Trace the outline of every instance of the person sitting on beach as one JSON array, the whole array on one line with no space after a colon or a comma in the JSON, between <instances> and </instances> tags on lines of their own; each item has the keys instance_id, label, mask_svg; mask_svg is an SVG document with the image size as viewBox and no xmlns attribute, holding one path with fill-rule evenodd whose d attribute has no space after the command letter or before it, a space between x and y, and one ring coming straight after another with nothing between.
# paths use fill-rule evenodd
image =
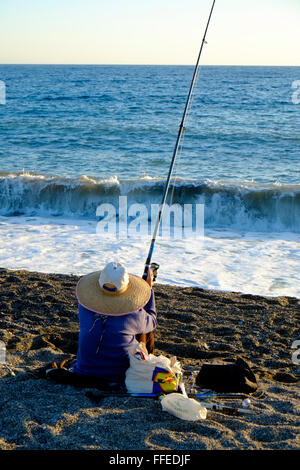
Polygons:
<instances>
[{"instance_id":1,"label":"person sitting on beach","mask_svg":"<svg viewBox=\"0 0 300 470\"><path fill-rule=\"evenodd\" d=\"M79 281L76 288L76 295L78 302L79 323L80 329L77 356L71 370L51 369L47 372L47 377L61 383L77 384L84 383L97 383L106 387L124 386L125 380L125 373L129 366L129 349L138 343L136 335L149 333L155 330L157 318L154 295L152 288L153 273L149 269L147 281L128 273L124 266L116 262L110 262L100 271L93 272L82 277Z\"/></svg>"}]
</instances>

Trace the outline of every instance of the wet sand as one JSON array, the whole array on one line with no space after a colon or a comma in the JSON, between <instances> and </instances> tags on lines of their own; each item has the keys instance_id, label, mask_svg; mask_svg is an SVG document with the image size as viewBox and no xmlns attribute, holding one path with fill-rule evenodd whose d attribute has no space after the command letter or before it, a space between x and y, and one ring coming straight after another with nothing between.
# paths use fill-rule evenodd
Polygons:
<instances>
[{"instance_id":1,"label":"wet sand","mask_svg":"<svg viewBox=\"0 0 300 470\"><path fill-rule=\"evenodd\" d=\"M75 294L76 276L62 275L0 269L0 340L4 341L7 347L6 362L16 376L0 365L0 450L156 450L211 450L300 449L299 410L299 367L292 359L292 342L300 339L299 325L300 299L285 297L271 298L235 293L226 293L193 288L185 288L156 284L154 288L158 315L158 326L155 332L155 354L176 355L184 370L200 370L202 363L233 360L240 356L248 363L257 378L258 390L264 394L261 398L251 397L251 410L258 412L249 415L231 416L221 412L209 411L206 420L195 422L181 420L163 411L159 400L129 397L107 397L97 405L84 394L89 390L55 383L37 376L36 371L51 361L58 361L76 354L79 329ZM241 399L223 401L219 398L218 403L241 406Z\"/></svg>"}]
</instances>

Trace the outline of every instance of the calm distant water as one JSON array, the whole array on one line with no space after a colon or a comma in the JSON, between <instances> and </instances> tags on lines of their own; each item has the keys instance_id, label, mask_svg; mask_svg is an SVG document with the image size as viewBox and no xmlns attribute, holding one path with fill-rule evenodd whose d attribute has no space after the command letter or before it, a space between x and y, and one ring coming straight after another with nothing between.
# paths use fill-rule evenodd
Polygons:
<instances>
[{"instance_id":1,"label":"calm distant water","mask_svg":"<svg viewBox=\"0 0 300 470\"><path fill-rule=\"evenodd\" d=\"M2 171L30 171L40 173L77 177L83 174L96 177L138 178L145 173L153 177L165 176L167 172L194 67L184 66L2 66L0 68L0 79L6 83L7 104L0 106L0 162ZM178 174L184 178L241 181L253 179L258 182L298 184L300 172L299 145L300 106L292 104L292 82L300 77L300 67L201 67L185 134L183 151L177 169Z\"/></svg>"},{"instance_id":2,"label":"calm distant water","mask_svg":"<svg viewBox=\"0 0 300 470\"><path fill-rule=\"evenodd\" d=\"M87 226L95 221L96 207L103 202L117 203L119 195L128 195L130 202L159 203L170 163L193 71L193 66L60 66L0 65L0 80L6 84L6 105L0 105L0 235L3 249L0 253L0 263L7 267L32 267L36 269L69 272L90 270L94 254L92 246L75 266L70 246L76 242L71 228L67 234L69 245L64 243L59 218L64 218L64 227L71 227L79 218ZM292 83L300 78L300 67L204 67L200 68L180 153L175 169L176 183L173 202L185 203L198 202L205 204L205 228L209 230L211 246L200 250L195 245L191 259L198 265L201 256L206 256L212 271L202 265L202 274L189 264L183 281L207 287L276 294L283 292L300 295L299 286L300 180L300 105L292 102ZM53 241L56 251L60 247L67 259L58 267L47 246L49 239L42 237L41 226L45 227L45 218L56 230ZM265 256L273 260L262 280L261 263ZM186 262L186 256L181 259L178 253L178 263L172 258L175 270ZM38 233L39 237L32 249L32 233ZM247 264L236 266L245 255L249 257ZM246 246L238 241L247 237ZM227 260L223 251L226 243ZM286 243L277 245L279 239ZM165 280L173 282L166 274ZM254 270L254 258L258 264Z\"/></svg>"}]
</instances>

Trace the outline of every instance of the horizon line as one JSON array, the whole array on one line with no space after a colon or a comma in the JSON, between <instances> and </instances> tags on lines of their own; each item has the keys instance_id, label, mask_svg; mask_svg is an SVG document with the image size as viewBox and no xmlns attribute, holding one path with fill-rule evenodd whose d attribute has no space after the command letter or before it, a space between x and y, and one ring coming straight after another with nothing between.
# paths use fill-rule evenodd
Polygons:
<instances>
[{"instance_id":1,"label":"horizon line","mask_svg":"<svg viewBox=\"0 0 300 470\"><path fill-rule=\"evenodd\" d=\"M0 66L4 65L5 66L11 66L26 65L35 66L33 65L40 66L168 66L173 67L177 66L182 67L188 66L189 67L195 66L195 64L159 64L155 63L143 64L127 63L129 64L117 63L28 63L1 63L0 61ZM269 64L237 64L203 64L198 67L204 67L202 66L209 67L300 67L300 65L287 65L273 64L275 65Z\"/></svg>"}]
</instances>

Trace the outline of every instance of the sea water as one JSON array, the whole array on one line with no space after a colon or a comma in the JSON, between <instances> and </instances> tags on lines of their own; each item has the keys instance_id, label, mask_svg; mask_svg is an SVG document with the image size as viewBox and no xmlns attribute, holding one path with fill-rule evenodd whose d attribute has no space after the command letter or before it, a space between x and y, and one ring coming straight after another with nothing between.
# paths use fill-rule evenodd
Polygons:
<instances>
[{"instance_id":1,"label":"sea water","mask_svg":"<svg viewBox=\"0 0 300 470\"><path fill-rule=\"evenodd\" d=\"M142 275L151 237L151 207L160 203L193 71L193 66L60 66L0 65L0 80L5 86L5 100L0 106L0 265L5 268L81 274L99 269L112 258L125 263L131 272ZM174 171L168 204L202 205L204 217L203 236L176 238L159 234L152 259L160 264L158 281L163 283L274 296L285 295L300 297L300 170L299 147L300 104L297 98L297 83L300 79L300 67L220 67L204 66L200 69ZM127 198L128 205L141 204L148 210L149 232L122 238L113 233L99 233L97 209L102 203L114 206L118 217L120 195Z\"/></svg>"}]
</instances>

